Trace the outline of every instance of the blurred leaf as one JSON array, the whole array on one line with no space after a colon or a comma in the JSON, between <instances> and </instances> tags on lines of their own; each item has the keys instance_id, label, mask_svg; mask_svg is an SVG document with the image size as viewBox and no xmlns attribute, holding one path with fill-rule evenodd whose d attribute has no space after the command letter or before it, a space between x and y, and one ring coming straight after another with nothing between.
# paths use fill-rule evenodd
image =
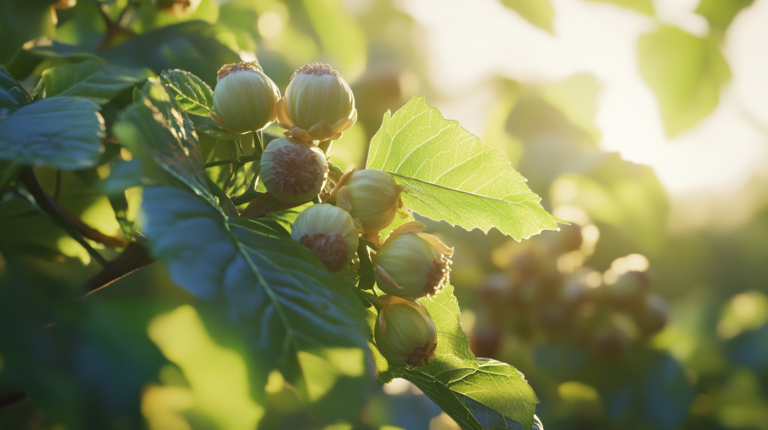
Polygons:
<instances>
[{"instance_id":1,"label":"blurred leaf","mask_svg":"<svg viewBox=\"0 0 768 430\"><path fill-rule=\"evenodd\" d=\"M633 427L639 427L644 424L653 428L664 430L678 429L685 419L694 396L694 392L686 376L684 367L674 358L666 352L645 349L635 351L621 362L595 363L596 382L592 384L598 391L607 415L615 420L619 420Z\"/></svg>"},{"instance_id":2,"label":"blurred leaf","mask_svg":"<svg viewBox=\"0 0 768 430\"><path fill-rule=\"evenodd\" d=\"M130 27L140 33L159 28L194 20L201 20L213 24L218 20L219 12L219 2L215 0L194 0L183 2L178 2L158 0L140 2L137 12L138 18Z\"/></svg>"},{"instance_id":3,"label":"blurred leaf","mask_svg":"<svg viewBox=\"0 0 768 430\"><path fill-rule=\"evenodd\" d=\"M15 55L25 42L43 36L52 36L55 30L54 13L51 9L50 1L40 0L5 0L0 3L0 39L2 43L0 47L0 64L7 64Z\"/></svg>"},{"instance_id":4,"label":"blurred leaf","mask_svg":"<svg viewBox=\"0 0 768 430\"><path fill-rule=\"evenodd\" d=\"M76 170L95 166L101 153L101 141L105 136L105 126L97 104L86 99L67 97L54 97L29 104L0 119L0 159L13 160L23 163L65 170Z\"/></svg>"},{"instance_id":5,"label":"blurred leaf","mask_svg":"<svg viewBox=\"0 0 768 430\"><path fill-rule=\"evenodd\" d=\"M600 141L601 133L595 122L597 111L597 102L601 87L599 81L591 73L579 73L563 81L548 85L541 90L542 97L553 106L560 110L569 121L589 134L595 142Z\"/></svg>"},{"instance_id":6,"label":"blurred leaf","mask_svg":"<svg viewBox=\"0 0 768 430\"><path fill-rule=\"evenodd\" d=\"M706 18L710 25L711 29L724 32L738 13L743 9L752 5L755 0L701 0L695 12L700 15Z\"/></svg>"},{"instance_id":7,"label":"blurred leaf","mask_svg":"<svg viewBox=\"0 0 768 430\"><path fill-rule=\"evenodd\" d=\"M553 206L574 205L583 208L592 219L617 227L623 231L647 252L659 250L664 241L669 205L666 195L652 168L623 160L618 153L595 156L592 162L576 172L560 175L552 185L550 194Z\"/></svg>"},{"instance_id":8,"label":"blurred leaf","mask_svg":"<svg viewBox=\"0 0 768 430\"><path fill-rule=\"evenodd\" d=\"M142 164L140 159L133 159L129 161L120 160L110 166L110 175L101 182L100 188L103 193L110 196L117 195L132 187L142 185Z\"/></svg>"},{"instance_id":9,"label":"blurred leaf","mask_svg":"<svg viewBox=\"0 0 768 430\"><path fill-rule=\"evenodd\" d=\"M161 82L168 87L178 103L180 107L189 113L204 116L209 116L209 111L213 110L213 92L209 86L198 77L186 71L185 70L166 70L161 73Z\"/></svg>"},{"instance_id":10,"label":"blurred leaf","mask_svg":"<svg viewBox=\"0 0 768 430\"><path fill-rule=\"evenodd\" d=\"M410 366L390 368L386 361L374 347L372 350L381 380L385 382L395 377L405 378L417 386L465 429L481 429L514 428L522 424L523 428L530 429L534 422L535 406L538 402L535 394L520 372L507 364L492 360L477 360L469 348L469 342L460 325L460 313L457 301L453 294L453 287L449 285L434 297L419 300L430 313L438 332L438 342L435 356L427 365L419 367Z\"/></svg>"},{"instance_id":11,"label":"blurred leaf","mask_svg":"<svg viewBox=\"0 0 768 430\"><path fill-rule=\"evenodd\" d=\"M162 84L155 80L150 80L143 88L141 101L130 106L121 113L119 122L113 127L113 132L124 146L141 159L145 177L163 184L175 184L179 181L197 194L215 203L209 192L199 148L199 143L191 122Z\"/></svg>"},{"instance_id":12,"label":"blurred leaf","mask_svg":"<svg viewBox=\"0 0 768 430\"><path fill-rule=\"evenodd\" d=\"M363 74L367 61L367 48L366 35L358 23L346 10L342 0L304 0L303 4L325 51L335 58L341 72L347 75L347 80Z\"/></svg>"},{"instance_id":13,"label":"blurred leaf","mask_svg":"<svg viewBox=\"0 0 768 430\"><path fill-rule=\"evenodd\" d=\"M5 108L9 109L18 107L32 101L23 88L8 72L8 71L0 65L0 109Z\"/></svg>"},{"instance_id":14,"label":"blurred leaf","mask_svg":"<svg viewBox=\"0 0 768 430\"><path fill-rule=\"evenodd\" d=\"M501 0L502 4L515 11L532 24L550 33L554 33L552 23L555 11L549 0Z\"/></svg>"},{"instance_id":15,"label":"blurred leaf","mask_svg":"<svg viewBox=\"0 0 768 430\"><path fill-rule=\"evenodd\" d=\"M4 160L0 160L0 198L2 198L7 186L17 177L24 165L17 162Z\"/></svg>"},{"instance_id":16,"label":"blurred leaf","mask_svg":"<svg viewBox=\"0 0 768 430\"><path fill-rule=\"evenodd\" d=\"M221 345L214 339L196 310L187 304L157 317L149 323L148 332L150 337L158 346L167 358L178 365L189 385L188 395L193 399L193 409L184 411L184 416L189 417L190 428L207 428L241 430L254 430L264 413L264 408L253 400L250 392L248 367L245 361L248 357L243 355L238 350ZM177 386L151 387L158 404L169 388L182 388ZM156 418L157 424L150 428L161 428L164 422L162 414L159 410ZM153 418L150 414L147 418L152 424Z\"/></svg>"},{"instance_id":17,"label":"blurred leaf","mask_svg":"<svg viewBox=\"0 0 768 430\"><path fill-rule=\"evenodd\" d=\"M607 3L614 4L621 7L629 9L652 16L654 16L655 12L652 0L585 0L587 1L601 3Z\"/></svg>"},{"instance_id":18,"label":"blurred leaf","mask_svg":"<svg viewBox=\"0 0 768 430\"><path fill-rule=\"evenodd\" d=\"M668 136L673 137L692 128L718 106L721 87L731 79L730 68L714 39L701 39L676 27L662 26L657 31L641 36L638 47L641 74L657 97L666 131Z\"/></svg>"},{"instance_id":19,"label":"blurred leaf","mask_svg":"<svg viewBox=\"0 0 768 430\"><path fill-rule=\"evenodd\" d=\"M147 69L131 69L113 65L108 63L92 60L87 60L79 63L67 64L50 68L45 70L35 92L35 97L50 97L57 96L84 97L102 105L107 103L121 92L136 85L147 79L151 74Z\"/></svg>"},{"instance_id":20,"label":"blurred leaf","mask_svg":"<svg viewBox=\"0 0 768 430\"><path fill-rule=\"evenodd\" d=\"M556 219L541 207L539 197L528 189L524 178L509 165L509 161L499 153L483 145L480 139L464 130L456 121L445 120L437 109L429 107L422 97L416 97L392 116L385 114L381 128L371 140L367 167L392 173L398 182L408 188L402 199L407 207L424 216L436 220L443 220L468 230L479 228L486 233L492 226L517 240L539 233L542 229L556 229Z\"/></svg>"},{"instance_id":21,"label":"blurred leaf","mask_svg":"<svg viewBox=\"0 0 768 430\"><path fill-rule=\"evenodd\" d=\"M258 356L267 362L265 367L258 369L266 375L274 366L278 366L290 382L299 388L309 403L318 404L316 412L331 418L357 413L362 406L364 390L367 384L364 350L366 345L365 324L359 301L345 281L327 271L314 253L290 238L288 234L274 222L255 219L233 218L228 220L217 208L187 192L169 187L151 187L143 189L142 225L153 254L166 266L173 280L202 299L214 304L227 319L246 335ZM343 405L343 411L332 405Z\"/></svg>"},{"instance_id":22,"label":"blurred leaf","mask_svg":"<svg viewBox=\"0 0 768 430\"><path fill-rule=\"evenodd\" d=\"M102 303L76 301L68 292L66 287L44 279L33 279L19 273L23 263L13 260L13 273L5 278L0 286L0 323L5 329L0 332L0 350L5 368L31 401L46 415L70 428L99 430L116 428L116 422L126 428L142 428L144 423L140 408L141 392L145 384L155 379L158 371L165 360L143 331L144 327L131 318Z\"/></svg>"}]
</instances>

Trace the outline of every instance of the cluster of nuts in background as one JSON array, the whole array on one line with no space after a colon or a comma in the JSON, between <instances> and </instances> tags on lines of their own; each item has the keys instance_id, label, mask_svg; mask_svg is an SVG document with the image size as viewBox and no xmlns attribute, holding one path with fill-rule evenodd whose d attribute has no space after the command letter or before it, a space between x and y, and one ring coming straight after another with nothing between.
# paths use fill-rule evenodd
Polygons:
<instances>
[{"instance_id":1,"label":"cluster of nuts in background","mask_svg":"<svg viewBox=\"0 0 768 430\"><path fill-rule=\"evenodd\" d=\"M390 227L398 214L408 216L400 198L404 190L389 173L369 169L349 172L342 175L330 175L326 154L332 141L336 140L355 123L357 115L353 93L340 74L327 65L309 64L294 72L282 98L278 88L256 62L225 65L220 69L213 99L214 109L210 116L224 129L239 134L261 131L276 120L286 136L272 140L263 150L259 164L259 173L266 190L277 199L287 204L316 203L307 208L296 218L291 231L292 238L311 249L331 272L355 268L355 257L360 252L368 252L368 246L360 246L362 237L375 251L370 258L375 271L376 285L385 293L375 305L379 311L374 336L377 347L393 366L423 366L434 354L437 343L436 328L427 310L416 300L439 292L447 282L453 250L434 236L424 233L425 225L415 221L406 222L391 231L382 244L379 233Z\"/></svg>"},{"instance_id":2,"label":"cluster of nuts in background","mask_svg":"<svg viewBox=\"0 0 768 430\"><path fill-rule=\"evenodd\" d=\"M652 282L648 270L648 261L637 253L614 260L610 269L602 273L583 266L584 261L592 254L599 235L598 228L585 219L580 223L562 227L560 233L536 237L523 244L509 244L494 250L493 261L503 272L488 276L479 286L477 290L485 310L474 324L471 335L472 350L477 356L494 357L499 353L505 333L529 341L563 341L585 346L597 356L611 358L620 358L634 345L638 345L663 329L667 321L666 302L652 290Z\"/></svg>"}]
</instances>

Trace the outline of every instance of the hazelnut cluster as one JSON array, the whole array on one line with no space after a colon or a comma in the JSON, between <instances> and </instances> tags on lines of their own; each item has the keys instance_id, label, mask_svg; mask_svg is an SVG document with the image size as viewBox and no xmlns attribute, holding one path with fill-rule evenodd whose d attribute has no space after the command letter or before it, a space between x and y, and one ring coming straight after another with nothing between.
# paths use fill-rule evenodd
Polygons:
<instances>
[{"instance_id":1,"label":"hazelnut cluster","mask_svg":"<svg viewBox=\"0 0 768 430\"><path fill-rule=\"evenodd\" d=\"M268 193L286 204L315 203L300 214L292 225L291 237L313 251L329 271L359 270L362 251L366 262L370 260L378 288L386 294L378 297L371 293L369 302L379 310L374 337L379 350L393 366L424 365L434 354L437 343L437 333L428 311L416 300L439 292L447 283L453 251L434 236L424 233L425 225L415 221L406 222L391 231L382 244L380 231L390 228L399 213L408 216L400 196L406 190L388 173L376 170L367 170L331 173L326 156L327 147L355 123L357 116L353 92L340 74L327 65L309 63L294 73L283 97L274 83L255 62L224 65L220 70L214 94L214 109L210 115L223 129L240 134L261 131L276 120L286 136L272 140L263 151L259 163L261 179ZM363 236L365 246L360 246ZM368 248L374 251L371 257Z\"/></svg>"},{"instance_id":2,"label":"hazelnut cluster","mask_svg":"<svg viewBox=\"0 0 768 430\"><path fill-rule=\"evenodd\" d=\"M647 260L636 253L616 260L604 274L581 265L591 253L599 234L596 226L572 224L564 227L558 234L538 237L524 245L518 244L494 251L494 262L505 270L487 277L479 286L477 291L487 311L475 325L471 337L472 348L477 356L493 357L498 351L505 332L532 341L563 341L585 346L599 357L620 358L633 346L641 343L662 330L668 321L665 301L653 291Z\"/></svg>"}]
</instances>

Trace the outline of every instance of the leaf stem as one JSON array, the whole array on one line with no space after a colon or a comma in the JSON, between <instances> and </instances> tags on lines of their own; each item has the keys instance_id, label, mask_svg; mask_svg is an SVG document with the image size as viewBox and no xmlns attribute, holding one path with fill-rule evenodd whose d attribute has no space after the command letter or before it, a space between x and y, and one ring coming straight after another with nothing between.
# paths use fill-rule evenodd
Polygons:
<instances>
[{"instance_id":1,"label":"leaf stem","mask_svg":"<svg viewBox=\"0 0 768 430\"><path fill-rule=\"evenodd\" d=\"M243 164L260 160L260 154L258 155L245 155L231 159L221 160L205 163L204 167L206 168L223 165L230 164Z\"/></svg>"},{"instance_id":2,"label":"leaf stem","mask_svg":"<svg viewBox=\"0 0 768 430\"><path fill-rule=\"evenodd\" d=\"M127 275L137 270L154 262L155 260L151 258L149 251L142 242L145 240L143 236L139 236L139 240L129 244L124 251L115 258L107 263L102 270L97 273L85 282L84 286L87 291L83 298L98 290L105 287Z\"/></svg>"}]
</instances>

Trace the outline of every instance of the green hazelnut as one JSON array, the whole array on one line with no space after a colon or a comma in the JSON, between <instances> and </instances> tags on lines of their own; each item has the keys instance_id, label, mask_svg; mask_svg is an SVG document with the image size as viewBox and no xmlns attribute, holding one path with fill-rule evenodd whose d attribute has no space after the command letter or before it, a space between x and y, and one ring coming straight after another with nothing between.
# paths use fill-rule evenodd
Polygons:
<instances>
[{"instance_id":1,"label":"green hazelnut","mask_svg":"<svg viewBox=\"0 0 768 430\"><path fill-rule=\"evenodd\" d=\"M392 296L383 296L379 302L381 308L375 325L374 336L377 348L392 366L421 366L425 364L433 357L437 344L437 331L428 311L419 303Z\"/></svg>"},{"instance_id":2,"label":"green hazelnut","mask_svg":"<svg viewBox=\"0 0 768 430\"><path fill-rule=\"evenodd\" d=\"M260 162L260 172L262 180L267 190L278 199L287 203L297 203L308 202L321 191L328 176L328 165L323 151L313 144L286 137L282 137L271 141L263 153Z\"/></svg>"},{"instance_id":3,"label":"green hazelnut","mask_svg":"<svg viewBox=\"0 0 768 430\"><path fill-rule=\"evenodd\" d=\"M359 228L347 211L329 204L316 204L303 211L296 219L292 227L291 235L293 239L298 241L316 253L327 269L334 272L342 269L352 259L356 252L359 238Z\"/></svg>"},{"instance_id":4,"label":"green hazelnut","mask_svg":"<svg viewBox=\"0 0 768 430\"><path fill-rule=\"evenodd\" d=\"M280 92L272 80L264 74L260 66L254 62L224 65L218 72L218 81L213 95L214 109L211 113L212 118L226 129L239 134L261 130L277 119L277 102L280 97Z\"/></svg>"}]
</instances>

